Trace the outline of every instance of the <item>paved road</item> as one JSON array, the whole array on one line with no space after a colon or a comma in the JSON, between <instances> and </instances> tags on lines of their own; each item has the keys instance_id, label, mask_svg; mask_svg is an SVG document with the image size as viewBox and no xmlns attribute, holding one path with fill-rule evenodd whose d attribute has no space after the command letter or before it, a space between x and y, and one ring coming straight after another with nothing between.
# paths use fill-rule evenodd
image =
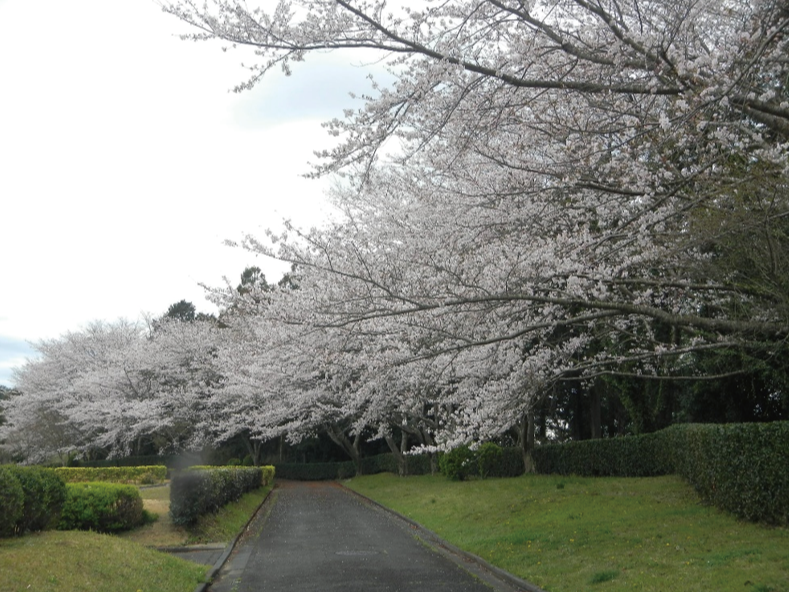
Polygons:
<instances>
[{"instance_id":1,"label":"paved road","mask_svg":"<svg viewBox=\"0 0 789 592\"><path fill-rule=\"evenodd\" d=\"M219 573L210 588L210 592L326 592L339 589L344 592L395 591L510 592L521 589L498 579L466 558L453 558L447 551L432 547L419 537L419 529L334 483L281 482Z\"/></svg>"}]
</instances>

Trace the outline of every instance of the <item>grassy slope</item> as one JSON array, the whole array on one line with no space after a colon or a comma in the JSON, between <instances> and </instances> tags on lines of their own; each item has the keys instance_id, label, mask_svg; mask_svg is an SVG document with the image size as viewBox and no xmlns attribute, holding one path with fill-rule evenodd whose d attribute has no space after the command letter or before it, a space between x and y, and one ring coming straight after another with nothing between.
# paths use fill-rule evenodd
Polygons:
<instances>
[{"instance_id":1,"label":"grassy slope","mask_svg":"<svg viewBox=\"0 0 789 592\"><path fill-rule=\"evenodd\" d=\"M48 592L192 592L198 583L203 582L208 568L136 544L110 535L73 531L50 531L17 538L0 540L0 587L3 592L29 591Z\"/></svg>"},{"instance_id":2,"label":"grassy slope","mask_svg":"<svg viewBox=\"0 0 789 592\"><path fill-rule=\"evenodd\" d=\"M714 509L700 504L692 489L675 476L646 479L584 478L528 475L520 478L451 482L442 477L397 478L389 474L352 479L347 486L417 521L454 544L552 592L643 590L661 592L723 591L774 592L789 590L789 531L740 522Z\"/></svg>"},{"instance_id":3,"label":"grassy slope","mask_svg":"<svg viewBox=\"0 0 789 592\"><path fill-rule=\"evenodd\" d=\"M155 523L118 535L106 535L76 531L39 533L11 539L0 539L0 592L34 591L44 592L192 592L198 583L203 582L210 566L202 566L146 547L229 541L239 532L263 500L271 487L248 493L240 500L223 508L215 515L202 518L195 528L189 530L174 526L169 516L169 487L142 488L145 508L160 515Z\"/></svg>"}]
</instances>

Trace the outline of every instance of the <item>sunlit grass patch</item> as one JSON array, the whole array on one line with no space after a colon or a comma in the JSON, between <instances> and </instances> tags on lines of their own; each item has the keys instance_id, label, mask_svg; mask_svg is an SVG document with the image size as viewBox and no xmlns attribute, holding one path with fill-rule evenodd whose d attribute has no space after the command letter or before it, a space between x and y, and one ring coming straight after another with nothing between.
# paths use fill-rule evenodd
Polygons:
<instances>
[{"instance_id":1,"label":"sunlit grass patch","mask_svg":"<svg viewBox=\"0 0 789 592\"><path fill-rule=\"evenodd\" d=\"M197 585L205 580L209 566L203 566L168 555L115 536L79 531L48 531L17 538L0 539L0 584L3 592L20 592L33 590L43 592L192 592Z\"/></svg>"},{"instance_id":2,"label":"sunlit grass patch","mask_svg":"<svg viewBox=\"0 0 789 592\"><path fill-rule=\"evenodd\" d=\"M563 477L529 475L518 478L452 482L440 476L398 478L391 475L378 475L350 480L346 485L408 516L454 544L552 592L643 590L659 592L697 592L764 589L789 590L789 530L741 522L715 509L700 504L694 491L676 476L644 479Z\"/></svg>"}]
</instances>

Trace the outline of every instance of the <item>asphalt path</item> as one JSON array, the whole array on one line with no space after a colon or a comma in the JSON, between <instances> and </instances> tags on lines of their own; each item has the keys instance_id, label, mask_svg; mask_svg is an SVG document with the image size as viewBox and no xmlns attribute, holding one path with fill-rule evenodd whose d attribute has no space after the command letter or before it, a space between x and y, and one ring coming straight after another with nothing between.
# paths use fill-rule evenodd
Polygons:
<instances>
[{"instance_id":1,"label":"asphalt path","mask_svg":"<svg viewBox=\"0 0 789 592\"><path fill-rule=\"evenodd\" d=\"M510 592L528 589L503 579L470 557L454 553L419 527L351 492L338 484L329 482L280 482L210 586L209 592L322 592L341 590L345 592L394 591Z\"/></svg>"}]
</instances>

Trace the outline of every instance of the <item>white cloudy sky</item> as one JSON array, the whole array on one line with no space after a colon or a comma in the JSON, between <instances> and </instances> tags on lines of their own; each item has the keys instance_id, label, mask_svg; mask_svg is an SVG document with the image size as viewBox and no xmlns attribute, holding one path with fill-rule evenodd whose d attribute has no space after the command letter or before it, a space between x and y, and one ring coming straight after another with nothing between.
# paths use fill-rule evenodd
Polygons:
<instances>
[{"instance_id":1,"label":"white cloudy sky","mask_svg":"<svg viewBox=\"0 0 789 592\"><path fill-rule=\"evenodd\" d=\"M26 344L79 329L94 319L140 318L141 313L163 314L171 303L187 298L201 311L212 311L198 284L221 285L223 275L236 280L246 265L259 265L274 280L283 270L221 243L275 225L285 216L305 226L320 224L325 211L322 195L329 182L303 180L314 150L330 144L320 123L356 105L347 92L368 90L367 69L353 65L349 56L331 54L308 60L290 78L275 74L252 92L238 95L228 91L244 78L242 53L222 53L218 46L181 41L175 36L184 26L149 0L0 0L0 325L0 384L11 385L11 369L33 353Z\"/></svg>"}]
</instances>

